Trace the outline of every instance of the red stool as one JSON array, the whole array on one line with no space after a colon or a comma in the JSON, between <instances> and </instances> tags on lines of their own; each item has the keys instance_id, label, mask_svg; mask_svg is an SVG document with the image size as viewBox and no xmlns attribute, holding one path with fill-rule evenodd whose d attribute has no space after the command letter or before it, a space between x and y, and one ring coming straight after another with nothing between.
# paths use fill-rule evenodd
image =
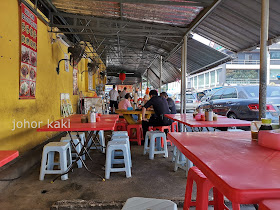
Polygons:
<instances>
[{"instance_id":1,"label":"red stool","mask_svg":"<svg viewBox=\"0 0 280 210\"><path fill-rule=\"evenodd\" d=\"M127 126L127 130L130 142L131 141L137 141L139 146L140 144L141 146L141 140L143 139L143 135L142 124L130 124ZM133 138L132 134L131 129L136 129L136 138Z\"/></svg>"},{"instance_id":2,"label":"red stool","mask_svg":"<svg viewBox=\"0 0 280 210\"><path fill-rule=\"evenodd\" d=\"M171 132L175 132L179 132L178 127L178 123L179 122L175 121L171 124ZM176 129L173 128L176 127ZM176 130L177 131L175 131L175 130Z\"/></svg>"},{"instance_id":3,"label":"red stool","mask_svg":"<svg viewBox=\"0 0 280 210\"><path fill-rule=\"evenodd\" d=\"M216 209L220 210L225 209L229 210L229 208L225 206L224 202L224 198L222 194L217 190L204 174L195 166L191 168L190 168L188 172L186 189L184 205L183 210L187 210L192 206L196 206L196 210L203 210L208 209L208 205L214 205L214 209ZM192 202L191 199L193 183L193 181L195 181L197 186L197 193L196 202ZM214 200L212 201L208 201L208 197L209 191L212 187L213 189Z\"/></svg>"},{"instance_id":4,"label":"red stool","mask_svg":"<svg viewBox=\"0 0 280 210\"><path fill-rule=\"evenodd\" d=\"M264 200L259 203L259 210L278 210L280 205L280 199L267 199L269 200Z\"/></svg>"},{"instance_id":5,"label":"red stool","mask_svg":"<svg viewBox=\"0 0 280 210\"><path fill-rule=\"evenodd\" d=\"M126 123L128 122L124 119L126 118L119 118L118 122Z\"/></svg>"},{"instance_id":6,"label":"red stool","mask_svg":"<svg viewBox=\"0 0 280 210\"><path fill-rule=\"evenodd\" d=\"M115 130L113 131L126 131L127 129L127 123L121 122L116 122Z\"/></svg>"},{"instance_id":7,"label":"red stool","mask_svg":"<svg viewBox=\"0 0 280 210\"><path fill-rule=\"evenodd\" d=\"M171 132L170 126L153 126L152 129L153 131L158 130L162 132L165 132L163 131L167 129L169 133L170 132ZM171 146L172 144L171 140L166 139L167 143L170 142ZM163 147L163 139L161 139L161 147Z\"/></svg>"}]
</instances>

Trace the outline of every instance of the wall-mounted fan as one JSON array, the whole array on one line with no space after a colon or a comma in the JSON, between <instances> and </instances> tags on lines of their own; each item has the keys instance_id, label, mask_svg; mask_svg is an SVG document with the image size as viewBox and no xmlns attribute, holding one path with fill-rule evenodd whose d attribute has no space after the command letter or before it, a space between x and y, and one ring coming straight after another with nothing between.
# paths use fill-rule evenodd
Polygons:
<instances>
[{"instance_id":1,"label":"wall-mounted fan","mask_svg":"<svg viewBox=\"0 0 280 210\"><path fill-rule=\"evenodd\" d=\"M99 65L94 61L90 63L88 63L88 72L92 72L90 73L95 74L99 67Z\"/></svg>"},{"instance_id":2,"label":"wall-mounted fan","mask_svg":"<svg viewBox=\"0 0 280 210\"><path fill-rule=\"evenodd\" d=\"M68 47L68 53L71 53L70 58L70 59L63 59L59 60L56 70L58 75L60 71L59 67L60 63L60 62L64 60L64 61L68 61L70 60L70 65L75 66L77 65L83 56L85 51L85 46L83 45L78 44L80 43L76 43L74 46L70 47Z\"/></svg>"},{"instance_id":3,"label":"wall-mounted fan","mask_svg":"<svg viewBox=\"0 0 280 210\"><path fill-rule=\"evenodd\" d=\"M72 47L68 47L68 53L71 53L70 58L70 64L74 66L76 66L79 62L83 56L85 51L85 49L84 45L76 44Z\"/></svg>"},{"instance_id":4,"label":"wall-mounted fan","mask_svg":"<svg viewBox=\"0 0 280 210\"><path fill-rule=\"evenodd\" d=\"M106 72L105 71L101 71L99 74L100 74L100 79L103 80L106 74Z\"/></svg>"}]
</instances>

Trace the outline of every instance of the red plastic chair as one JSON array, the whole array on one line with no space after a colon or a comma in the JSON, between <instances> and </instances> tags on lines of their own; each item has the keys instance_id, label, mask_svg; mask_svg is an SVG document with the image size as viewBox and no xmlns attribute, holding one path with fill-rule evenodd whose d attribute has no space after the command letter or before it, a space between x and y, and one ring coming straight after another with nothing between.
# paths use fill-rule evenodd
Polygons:
<instances>
[{"instance_id":1,"label":"red plastic chair","mask_svg":"<svg viewBox=\"0 0 280 210\"><path fill-rule=\"evenodd\" d=\"M115 130L113 131L126 131L127 129L127 123L121 122L116 122Z\"/></svg>"},{"instance_id":2,"label":"red plastic chair","mask_svg":"<svg viewBox=\"0 0 280 210\"><path fill-rule=\"evenodd\" d=\"M171 132L171 130L170 126L154 126L151 128L153 131L158 130L162 132L164 132L164 130L168 130L168 132ZM171 140L166 139L167 143L170 142L171 145L173 145L171 141ZM163 139L161 139L161 147L163 147Z\"/></svg>"},{"instance_id":3,"label":"red plastic chair","mask_svg":"<svg viewBox=\"0 0 280 210\"><path fill-rule=\"evenodd\" d=\"M131 124L127 126L127 130L130 142L131 141L137 141L138 145L141 145L141 142L143 138L143 135L142 124ZM132 129L136 129L136 136L133 136L131 131Z\"/></svg>"},{"instance_id":4,"label":"red plastic chair","mask_svg":"<svg viewBox=\"0 0 280 210\"><path fill-rule=\"evenodd\" d=\"M126 118L119 118L119 120L117 122L127 123L128 122L124 119Z\"/></svg>"},{"instance_id":5,"label":"red plastic chair","mask_svg":"<svg viewBox=\"0 0 280 210\"><path fill-rule=\"evenodd\" d=\"M179 122L175 121L171 124L171 132L179 132L178 127L178 123ZM175 128L175 129L174 130L174 128Z\"/></svg>"},{"instance_id":6,"label":"red plastic chair","mask_svg":"<svg viewBox=\"0 0 280 210\"><path fill-rule=\"evenodd\" d=\"M222 194L217 190L204 174L195 166L191 168L190 168L188 172L187 183L185 197L184 205L183 210L187 210L192 206L196 206L196 210L203 210L208 209L208 205L214 205L214 209L221 210L225 209L229 210L229 208L225 206L224 202L224 198ZM197 186L197 195L195 203L191 201L192 189L193 185L193 181L195 181ZM212 187L213 189L214 200L212 201L208 201L208 197L209 191Z\"/></svg>"}]
</instances>

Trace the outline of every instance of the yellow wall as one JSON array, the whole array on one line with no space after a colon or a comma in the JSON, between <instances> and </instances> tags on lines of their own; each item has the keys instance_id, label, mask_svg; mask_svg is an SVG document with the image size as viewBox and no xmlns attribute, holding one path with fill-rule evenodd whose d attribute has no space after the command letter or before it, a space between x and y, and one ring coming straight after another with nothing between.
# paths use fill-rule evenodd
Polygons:
<instances>
[{"instance_id":1,"label":"yellow wall","mask_svg":"<svg viewBox=\"0 0 280 210\"><path fill-rule=\"evenodd\" d=\"M23 128L12 131L13 125L13 120L18 121L43 121L43 124L46 124L48 119L55 120L60 118L60 93L68 93L70 94L74 112L76 112L77 102L78 96L73 96L73 79L71 66L69 72L64 72L64 61L61 62L59 76L55 71L58 61L65 57L62 51L67 52L67 47L60 42L61 50L58 44L58 40L52 43L50 34L46 25L38 19L37 58L37 66L36 99L19 100L19 86L20 48L20 7L17 0L1 1L0 14L0 67L1 71L0 84L1 91L0 108L0 150L18 150L22 153L44 141L56 133L44 132L36 132L36 129L30 128ZM79 79L81 79L80 75L81 71L85 70L85 62L83 58L78 66L79 72ZM79 80L79 86L81 90L85 89L84 85Z\"/></svg>"}]
</instances>

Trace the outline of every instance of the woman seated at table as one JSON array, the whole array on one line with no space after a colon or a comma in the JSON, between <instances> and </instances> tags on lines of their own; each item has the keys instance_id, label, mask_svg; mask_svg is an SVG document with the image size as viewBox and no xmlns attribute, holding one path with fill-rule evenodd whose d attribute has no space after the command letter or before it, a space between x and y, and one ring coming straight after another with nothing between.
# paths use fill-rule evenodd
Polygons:
<instances>
[{"instance_id":1,"label":"woman seated at table","mask_svg":"<svg viewBox=\"0 0 280 210\"><path fill-rule=\"evenodd\" d=\"M125 99L120 100L118 107L118 109L123 109L127 110L128 107L132 107L131 102L130 104L131 97L129 93L127 93L124 98Z\"/></svg>"},{"instance_id":2,"label":"woman seated at table","mask_svg":"<svg viewBox=\"0 0 280 210\"><path fill-rule=\"evenodd\" d=\"M132 109L132 106L130 102L131 98L131 97L130 93L127 93L124 98L125 99L122 99L119 103L118 108L121 109L127 110L128 107L131 107ZM138 116L133 114L132 115L133 119L137 121L138 120Z\"/></svg>"}]
</instances>

